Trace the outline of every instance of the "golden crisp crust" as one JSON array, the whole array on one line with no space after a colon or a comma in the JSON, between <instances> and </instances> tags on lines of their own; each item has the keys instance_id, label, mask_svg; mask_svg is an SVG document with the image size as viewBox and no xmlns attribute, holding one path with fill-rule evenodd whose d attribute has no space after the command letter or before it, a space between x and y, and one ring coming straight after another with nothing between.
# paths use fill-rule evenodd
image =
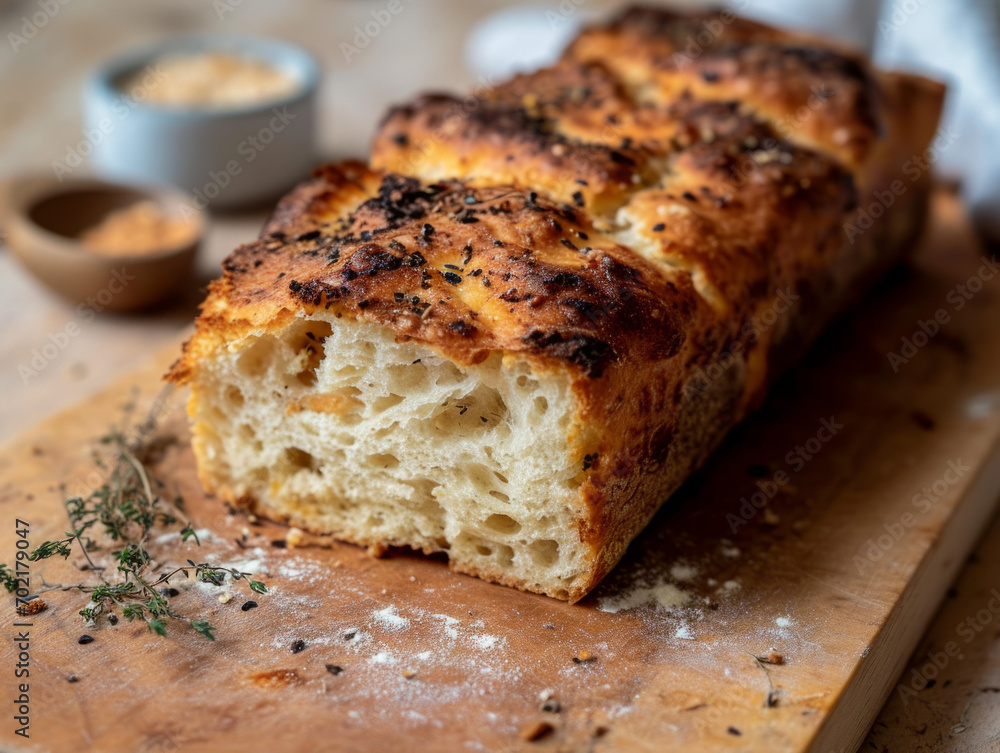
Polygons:
<instances>
[{"instance_id":1,"label":"golden crisp crust","mask_svg":"<svg viewBox=\"0 0 1000 753\"><path fill-rule=\"evenodd\" d=\"M479 363L495 350L560 359L591 377L599 377L610 364L635 359L666 359L676 354L699 301L690 284L682 287L661 275L656 267L597 231L582 212L553 204L532 191L504 187L471 189L456 181L430 185L394 174L379 176L357 165L344 171L329 167L285 201L258 241L238 248L225 262L223 279L215 284L203 322L214 316L211 326L263 326L281 311L320 309L392 327L399 337L435 345L459 363ZM352 212L329 213L329 197L348 181L364 200Z\"/></svg>"},{"instance_id":2,"label":"golden crisp crust","mask_svg":"<svg viewBox=\"0 0 1000 753\"><path fill-rule=\"evenodd\" d=\"M854 243L844 236L859 204L900 178L906 161L925 148L934 132L943 90L920 78L878 72L848 51L721 13L681 16L660 9L636 8L579 35L556 66L508 81L472 100L429 94L390 110L373 141L370 167L355 162L323 168L282 202L256 242L239 247L225 262L223 278L213 283L195 334L168 378L197 384L198 361L252 333L278 330L299 313L320 310L389 327L398 339L419 341L461 364L475 364L497 351L530 360L534 369L569 372L579 407L571 451L587 461L578 500L580 537L591 550L591 570L565 590L546 592L576 601L599 581L662 502L762 396L768 383L869 280L892 263L917 232L929 181L925 174L912 181L879 225ZM706 379L706 369L732 353L743 364ZM494 571L477 574L510 585L533 587ZM475 573L475 563L455 562L454 568Z\"/></svg>"},{"instance_id":3,"label":"golden crisp crust","mask_svg":"<svg viewBox=\"0 0 1000 753\"><path fill-rule=\"evenodd\" d=\"M640 101L663 104L686 92L702 101L738 101L741 107L774 124L782 135L789 135L833 154L852 167L863 162L872 144L882 135L884 112L883 96L875 73L860 58L813 38L786 33L722 12L678 16L664 9L634 8L623 13L613 24L584 31L573 43L565 56L582 62L599 61L609 66L636 95Z\"/></svg>"}]
</instances>

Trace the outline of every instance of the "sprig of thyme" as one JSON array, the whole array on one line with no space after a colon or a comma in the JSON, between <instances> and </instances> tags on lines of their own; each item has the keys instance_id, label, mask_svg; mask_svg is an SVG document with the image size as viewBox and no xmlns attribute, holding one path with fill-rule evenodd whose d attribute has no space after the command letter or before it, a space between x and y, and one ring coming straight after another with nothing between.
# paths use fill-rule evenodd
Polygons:
<instances>
[{"instance_id":1,"label":"sprig of thyme","mask_svg":"<svg viewBox=\"0 0 1000 753\"><path fill-rule=\"evenodd\" d=\"M17 579L15 576L14 571L4 564L0 563L0 584L9 592L14 592L17 588Z\"/></svg>"},{"instance_id":2,"label":"sprig of thyme","mask_svg":"<svg viewBox=\"0 0 1000 753\"><path fill-rule=\"evenodd\" d=\"M86 569L96 574L102 583L59 587L89 593L91 601L79 613L89 625L104 616L109 618L118 611L127 621L144 620L152 632L166 637L168 620L187 622L192 629L209 640L215 640L213 626L205 620L189 618L175 611L164 593L171 579L181 575L218 586L243 581L253 593L266 594L268 589L262 582L251 578L251 573L188 559L186 565L168 567L166 572L155 575L163 566L156 562L147 548L150 533L157 526L168 527L180 523L184 526L179 533L183 543L193 539L197 546L201 543L194 528L182 511L183 499L177 495L170 504L161 497L166 486L150 472L143 461L151 448L147 439L156 421L151 417L136 430L136 437L130 440L122 429L114 429L100 440L106 457L95 457L95 463L107 474L104 483L88 495L65 499L64 504L71 527L61 539L43 542L33 550L28 559L37 561L57 556L67 559L77 545L87 561ZM9 591L17 587L9 567L0 563L0 581ZM110 547L101 546L96 537L111 541ZM126 409L125 427L133 409L131 404ZM98 564L95 557L108 564Z\"/></svg>"}]
</instances>

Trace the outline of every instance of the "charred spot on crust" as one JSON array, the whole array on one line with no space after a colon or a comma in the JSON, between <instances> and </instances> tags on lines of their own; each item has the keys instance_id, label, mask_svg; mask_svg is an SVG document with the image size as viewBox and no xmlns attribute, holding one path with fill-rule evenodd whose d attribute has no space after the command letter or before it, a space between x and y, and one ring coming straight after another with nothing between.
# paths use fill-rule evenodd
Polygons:
<instances>
[{"instance_id":1,"label":"charred spot on crust","mask_svg":"<svg viewBox=\"0 0 1000 753\"><path fill-rule=\"evenodd\" d=\"M325 297L327 304L338 299L349 292L346 287L337 287L321 281L313 280L302 282L293 279L289 284L289 289L296 298L303 302L317 307L323 304Z\"/></svg>"},{"instance_id":2,"label":"charred spot on crust","mask_svg":"<svg viewBox=\"0 0 1000 753\"><path fill-rule=\"evenodd\" d=\"M445 189L436 185L426 186L417 179L390 173L383 178L377 195L363 203L359 209L381 213L390 229L398 227L402 221L421 219L428 214L435 199Z\"/></svg>"},{"instance_id":3,"label":"charred spot on crust","mask_svg":"<svg viewBox=\"0 0 1000 753\"><path fill-rule=\"evenodd\" d=\"M604 309L587 300L576 298L565 298L559 303L572 309L584 317L593 324L597 324L603 317Z\"/></svg>"},{"instance_id":4,"label":"charred spot on crust","mask_svg":"<svg viewBox=\"0 0 1000 753\"><path fill-rule=\"evenodd\" d=\"M404 259L386 251L380 246L376 244L365 244L358 248L352 255L349 262L349 268L360 274L366 274L373 277L384 271L393 271L403 266Z\"/></svg>"},{"instance_id":5,"label":"charred spot on crust","mask_svg":"<svg viewBox=\"0 0 1000 753\"><path fill-rule=\"evenodd\" d=\"M522 338L524 343L548 355L568 361L582 368L588 377L599 378L610 363L618 357L610 344L591 335L580 333L565 334L557 331L544 332L540 330L533 330Z\"/></svg>"},{"instance_id":6,"label":"charred spot on crust","mask_svg":"<svg viewBox=\"0 0 1000 753\"><path fill-rule=\"evenodd\" d=\"M542 275L541 281L547 289L562 288L576 289L582 284L583 280L577 273L561 271L554 274L548 275Z\"/></svg>"}]
</instances>

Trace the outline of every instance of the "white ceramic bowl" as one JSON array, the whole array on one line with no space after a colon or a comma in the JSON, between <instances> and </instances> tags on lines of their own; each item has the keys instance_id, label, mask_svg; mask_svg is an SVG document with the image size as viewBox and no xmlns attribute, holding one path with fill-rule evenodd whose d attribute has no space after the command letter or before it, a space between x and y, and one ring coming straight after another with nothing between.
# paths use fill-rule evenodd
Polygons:
<instances>
[{"instance_id":1,"label":"white ceramic bowl","mask_svg":"<svg viewBox=\"0 0 1000 753\"><path fill-rule=\"evenodd\" d=\"M320 71L312 56L297 46L276 40L247 37L207 35L173 39L115 59L93 72L84 89L85 135L78 149L81 164L89 154L95 173L108 180L171 183L187 192L195 208L240 206L273 199L304 178L315 165L316 99ZM165 55L219 51L259 61L292 76L300 86L288 97L239 107L178 106L143 102L144 86L122 91L137 74L152 82L158 74L155 63ZM75 158L67 153L67 166Z\"/></svg>"}]
</instances>

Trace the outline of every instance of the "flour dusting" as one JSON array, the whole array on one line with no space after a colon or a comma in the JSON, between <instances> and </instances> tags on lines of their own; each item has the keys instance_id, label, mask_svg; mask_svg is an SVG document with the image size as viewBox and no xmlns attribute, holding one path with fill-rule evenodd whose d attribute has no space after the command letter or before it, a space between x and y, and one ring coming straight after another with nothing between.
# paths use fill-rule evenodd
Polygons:
<instances>
[{"instance_id":1,"label":"flour dusting","mask_svg":"<svg viewBox=\"0 0 1000 753\"><path fill-rule=\"evenodd\" d=\"M673 579L682 582L691 580L697 576L698 572L698 569L686 563L678 562L673 565L670 570L670 574Z\"/></svg>"},{"instance_id":2,"label":"flour dusting","mask_svg":"<svg viewBox=\"0 0 1000 753\"><path fill-rule=\"evenodd\" d=\"M410 625L410 620L399 615L395 606L391 605L383 609L373 612L372 617L375 623L384 630L389 632L393 632L407 629Z\"/></svg>"},{"instance_id":3,"label":"flour dusting","mask_svg":"<svg viewBox=\"0 0 1000 753\"><path fill-rule=\"evenodd\" d=\"M648 605L657 606L670 609L686 605L690 602L690 595L674 585L663 580L659 580L652 585L644 587L638 586L618 594L600 598L598 608L601 612L616 613Z\"/></svg>"},{"instance_id":4,"label":"flour dusting","mask_svg":"<svg viewBox=\"0 0 1000 753\"><path fill-rule=\"evenodd\" d=\"M458 625L458 620L450 616L442 614L433 614L432 617L443 621L443 634L452 639L456 639L458 636L458 632L455 626Z\"/></svg>"},{"instance_id":5,"label":"flour dusting","mask_svg":"<svg viewBox=\"0 0 1000 753\"><path fill-rule=\"evenodd\" d=\"M157 536L153 539L154 543L161 545L171 543L181 543L181 532L175 531ZM199 542L205 542L210 540L214 534L209 528L199 528L194 532Z\"/></svg>"},{"instance_id":6,"label":"flour dusting","mask_svg":"<svg viewBox=\"0 0 1000 753\"><path fill-rule=\"evenodd\" d=\"M501 640L498 636L485 634L473 636L472 642L481 649L486 650L494 648Z\"/></svg>"}]
</instances>

